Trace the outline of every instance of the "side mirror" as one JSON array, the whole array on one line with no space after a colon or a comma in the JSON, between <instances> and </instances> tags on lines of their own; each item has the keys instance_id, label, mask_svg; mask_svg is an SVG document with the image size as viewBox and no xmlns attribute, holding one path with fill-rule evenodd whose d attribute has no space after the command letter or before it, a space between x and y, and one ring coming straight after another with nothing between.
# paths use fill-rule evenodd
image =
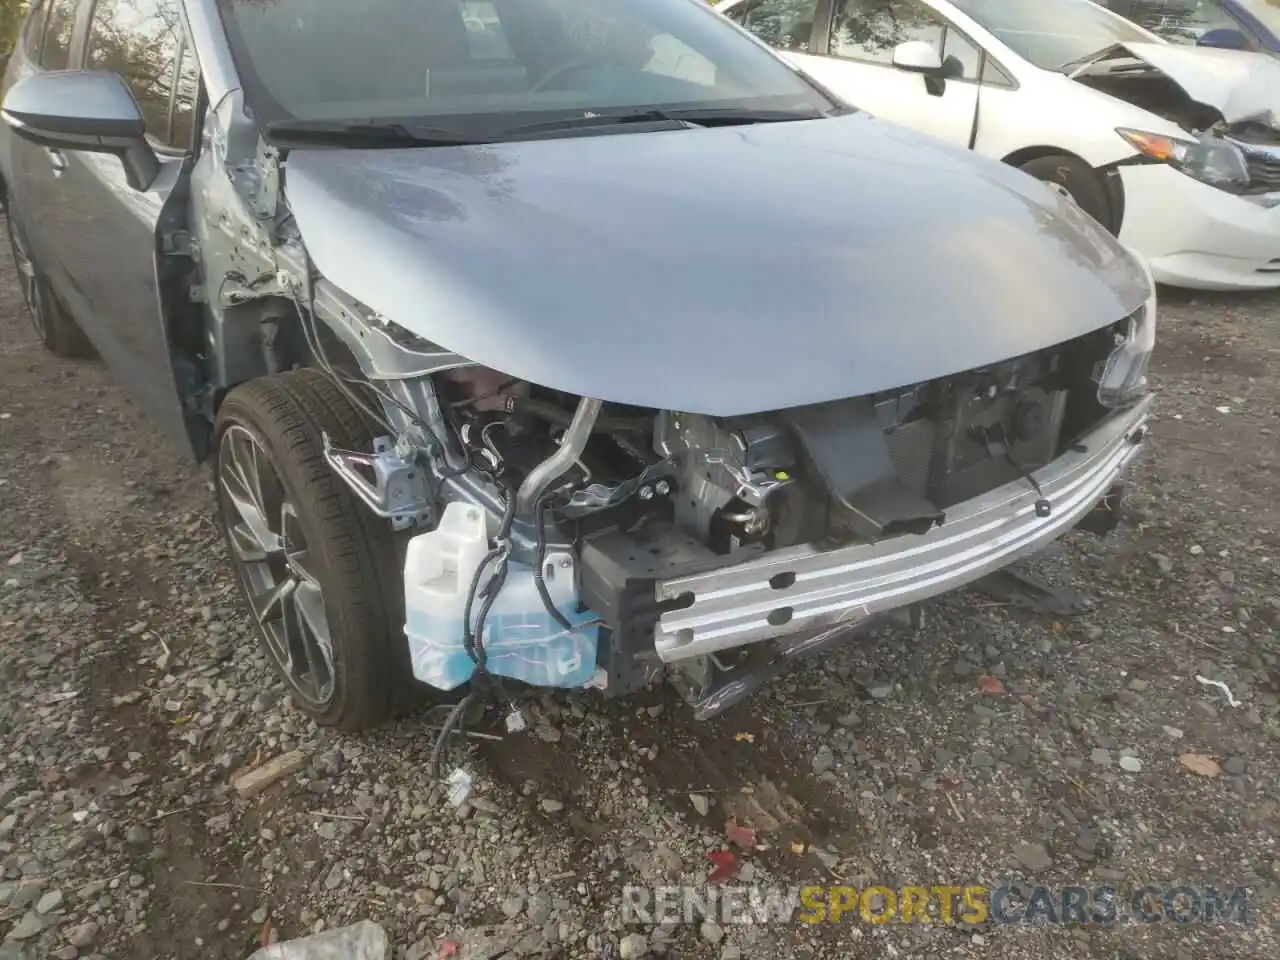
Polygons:
<instances>
[{"instance_id":1,"label":"side mirror","mask_svg":"<svg viewBox=\"0 0 1280 960\"><path fill-rule=\"evenodd\" d=\"M36 144L52 148L114 154L121 158L129 184L135 189L144 190L153 182L159 170L159 160L144 136L145 122L139 107L124 79L117 74L105 71L56 71L27 76L9 90L0 108L0 114L16 135Z\"/></svg>"},{"instance_id":2,"label":"side mirror","mask_svg":"<svg viewBox=\"0 0 1280 960\"><path fill-rule=\"evenodd\" d=\"M1249 39L1242 31L1231 28L1221 28L1207 31L1198 38L1196 46L1227 49L1244 50L1251 50L1251 44Z\"/></svg>"},{"instance_id":3,"label":"side mirror","mask_svg":"<svg viewBox=\"0 0 1280 960\"><path fill-rule=\"evenodd\" d=\"M943 71L943 65L939 51L930 43L923 41L909 41L897 45L892 51L892 65L901 70L939 77Z\"/></svg>"}]
</instances>

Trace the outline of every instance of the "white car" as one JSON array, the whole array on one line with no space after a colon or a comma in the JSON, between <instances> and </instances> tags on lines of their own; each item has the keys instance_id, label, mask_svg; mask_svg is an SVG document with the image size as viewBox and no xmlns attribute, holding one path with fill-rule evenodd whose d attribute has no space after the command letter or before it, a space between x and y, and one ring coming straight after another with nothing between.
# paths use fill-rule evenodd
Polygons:
<instances>
[{"instance_id":1,"label":"white car","mask_svg":"<svg viewBox=\"0 0 1280 960\"><path fill-rule=\"evenodd\" d=\"M1254 289L1280 287L1280 61L1255 53L1175 45L1086 0L729 0L716 9L780 51L798 68L847 102L881 117L1008 162L1070 194L1080 206L1149 260L1157 281L1200 289Z\"/></svg>"}]
</instances>

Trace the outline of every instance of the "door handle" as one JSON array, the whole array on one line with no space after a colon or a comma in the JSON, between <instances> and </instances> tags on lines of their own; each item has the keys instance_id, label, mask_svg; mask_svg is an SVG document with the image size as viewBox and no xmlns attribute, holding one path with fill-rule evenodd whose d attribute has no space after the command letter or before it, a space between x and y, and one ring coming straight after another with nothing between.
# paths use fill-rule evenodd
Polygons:
<instances>
[{"instance_id":1,"label":"door handle","mask_svg":"<svg viewBox=\"0 0 1280 960\"><path fill-rule=\"evenodd\" d=\"M68 162L65 155L59 150L50 146L47 150L49 157L51 167L55 175L60 175L66 171L68 166Z\"/></svg>"}]
</instances>

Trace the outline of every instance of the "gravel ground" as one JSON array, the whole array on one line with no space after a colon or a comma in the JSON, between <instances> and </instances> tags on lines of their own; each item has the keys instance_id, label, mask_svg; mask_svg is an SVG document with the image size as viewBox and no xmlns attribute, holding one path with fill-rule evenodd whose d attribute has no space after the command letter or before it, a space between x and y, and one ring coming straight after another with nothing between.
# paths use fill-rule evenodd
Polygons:
<instances>
[{"instance_id":1,"label":"gravel ground","mask_svg":"<svg viewBox=\"0 0 1280 960\"><path fill-rule=\"evenodd\" d=\"M289 938L370 918L384 925L400 956L629 958L1114 957L1278 957L1276 849L1280 729L1280 510L1276 478L1280 375L1280 296L1166 297L1156 372L1163 395L1153 438L1124 522L1107 542L1076 533L1031 566L1048 579L1086 592L1094 608L1062 620L968 593L929 606L918 629L892 628L797 671L715 722L698 726L669 690L620 705L587 694L537 698L524 704L530 729L508 736L492 715L458 756L476 779L471 799L455 810L426 770L435 717L421 714L360 738L315 729L289 706L250 633L214 532L208 474L177 460L101 364L58 361L38 350L21 310L6 251L0 251L0 908L0 958L243 958L269 937ZM887 885L983 883L1248 887L1248 923L1117 925L690 924L623 924L623 884L704 883L733 819L740 883ZM306 757L300 769L247 800L230 786L236 772L296 749ZM1215 758L1200 775L1178 760L1188 752ZM1195 677L1225 681L1239 706Z\"/></svg>"}]
</instances>

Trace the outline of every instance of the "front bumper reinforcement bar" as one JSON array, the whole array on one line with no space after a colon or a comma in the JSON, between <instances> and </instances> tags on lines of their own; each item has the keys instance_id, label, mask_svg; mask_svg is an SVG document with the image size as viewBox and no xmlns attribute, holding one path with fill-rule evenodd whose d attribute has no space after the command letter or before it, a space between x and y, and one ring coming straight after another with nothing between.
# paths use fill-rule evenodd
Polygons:
<instances>
[{"instance_id":1,"label":"front bumper reinforcement bar","mask_svg":"<svg viewBox=\"0 0 1280 960\"><path fill-rule=\"evenodd\" d=\"M1037 516L1036 503L1041 497L1025 479L1011 482L949 509L944 524L926 533L820 551L811 546L793 547L738 565L658 582L658 601L682 600L683 606L661 614L655 629L655 647L663 662L675 662L798 632L857 623L873 615L954 590L1039 549L1069 530L1105 495L1140 449L1154 396L1148 395L1133 406L1111 414L1077 443L1033 474L1053 509L1048 517Z\"/></svg>"}]
</instances>

